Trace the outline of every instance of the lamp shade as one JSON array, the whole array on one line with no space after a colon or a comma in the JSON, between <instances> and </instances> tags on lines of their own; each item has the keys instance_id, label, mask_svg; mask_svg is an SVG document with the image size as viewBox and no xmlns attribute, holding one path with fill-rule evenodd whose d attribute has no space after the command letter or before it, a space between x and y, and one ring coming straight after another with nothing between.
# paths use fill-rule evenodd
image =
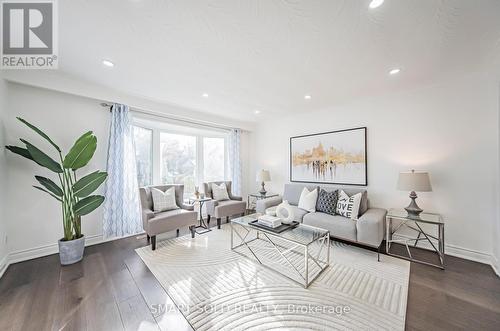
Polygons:
<instances>
[{"instance_id":1,"label":"lamp shade","mask_svg":"<svg viewBox=\"0 0 500 331\"><path fill-rule=\"evenodd\" d=\"M413 170L410 172L400 172L397 186L398 190L407 191L428 192L432 191L429 175L427 172L416 172Z\"/></svg>"},{"instance_id":2,"label":"lamp shade","mask_svg":"<svg viewBox=\"0 0 500 331\"><path fill-rule=\"evenodd\" d=\"M261 170L257 172L256 179L259 182L264 182L269 181L271 180L270 173L268 170Z\"/></svg>"}]
</instances>

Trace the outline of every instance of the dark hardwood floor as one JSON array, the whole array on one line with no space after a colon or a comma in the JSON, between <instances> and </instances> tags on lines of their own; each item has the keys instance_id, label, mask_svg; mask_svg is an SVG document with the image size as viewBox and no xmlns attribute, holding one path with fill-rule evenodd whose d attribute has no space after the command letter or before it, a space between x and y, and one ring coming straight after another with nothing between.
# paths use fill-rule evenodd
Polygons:
<instances>
[{"instance_id":1,"label":"dark hardwood floor","mask_svg":"<svg viewBox=\"0 0 500 331\"><path fill-rule=\"evenodd\" d=\"M133 249L147 245L144 237L133 237L96 245L86 248L84 261L64 268L59 265L58 254L11 265L0 281L0 330L191 330L190 326L174 305L164 290ZM500 330L500 280L489 266L448 256L446 271L412 262L406 322L406 329L413 330ZM187 228L182 234L188 234Z\"/></svg>"}]
</instances>

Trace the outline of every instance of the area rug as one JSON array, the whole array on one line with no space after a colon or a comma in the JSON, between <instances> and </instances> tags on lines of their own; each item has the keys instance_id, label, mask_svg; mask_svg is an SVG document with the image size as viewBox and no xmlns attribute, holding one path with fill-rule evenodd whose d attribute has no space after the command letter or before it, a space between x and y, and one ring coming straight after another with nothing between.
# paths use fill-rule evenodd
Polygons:
<instances>
[{"instance_id":1,"label":"area rug","mask_svg":"<svg viewBox=\"0 0 500 331\"><path fill-rule=\"evenodd\" d=\"M220 230L216 229L193 239L188 236L158 242L155 252L149 247L140 248L136 251L195 330L333 330L404 330L410 267L410 262L383 255L378 263L376 253L360 248L332 241L330 252L330 266L306 289L278 273L262 266L254 259L245 257L230 249L230 226L226 224ZM284 262L277 258L272 268L280 268ZM154 309L170 309L173 307L154 307Z\"/></svg>"}]
</instances>

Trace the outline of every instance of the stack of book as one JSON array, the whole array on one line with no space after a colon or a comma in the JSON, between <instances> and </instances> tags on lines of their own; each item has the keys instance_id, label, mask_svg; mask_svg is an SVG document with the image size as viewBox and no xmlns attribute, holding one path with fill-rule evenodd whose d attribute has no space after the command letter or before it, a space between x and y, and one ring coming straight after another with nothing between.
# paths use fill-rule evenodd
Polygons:
<instances>
[{"instance_id":1,"label":"stack of book","mask_svg":"<svg viewBox=\"0 0 500 331\"><path fill-rule=\"evenodd\" d=\"M282 222L281 218L269 215L263 215L258 217L258 223L261 225L263 225L271 228L275 228L281 225L283 223Z\"/></svg>"}]
</instances>

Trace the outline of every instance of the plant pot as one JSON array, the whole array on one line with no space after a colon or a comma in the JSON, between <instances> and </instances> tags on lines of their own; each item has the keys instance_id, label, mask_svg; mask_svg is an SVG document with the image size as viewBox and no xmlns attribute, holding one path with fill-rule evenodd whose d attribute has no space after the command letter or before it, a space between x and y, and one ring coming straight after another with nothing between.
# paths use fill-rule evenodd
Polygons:
<instances>
[{"instance_id":1,"label":"plant pot","mask_svg":"<svg viewBox=\"0 0 500 331\"><path fill-rule=\"evenodd\" d=\"M81 238L68 241L63 241L61 238L58 242L59 248L60 261L61 265L68 265L76 263L82 260L85 246L85 236L82 236Z\"/></svg>"}]
</instances>

